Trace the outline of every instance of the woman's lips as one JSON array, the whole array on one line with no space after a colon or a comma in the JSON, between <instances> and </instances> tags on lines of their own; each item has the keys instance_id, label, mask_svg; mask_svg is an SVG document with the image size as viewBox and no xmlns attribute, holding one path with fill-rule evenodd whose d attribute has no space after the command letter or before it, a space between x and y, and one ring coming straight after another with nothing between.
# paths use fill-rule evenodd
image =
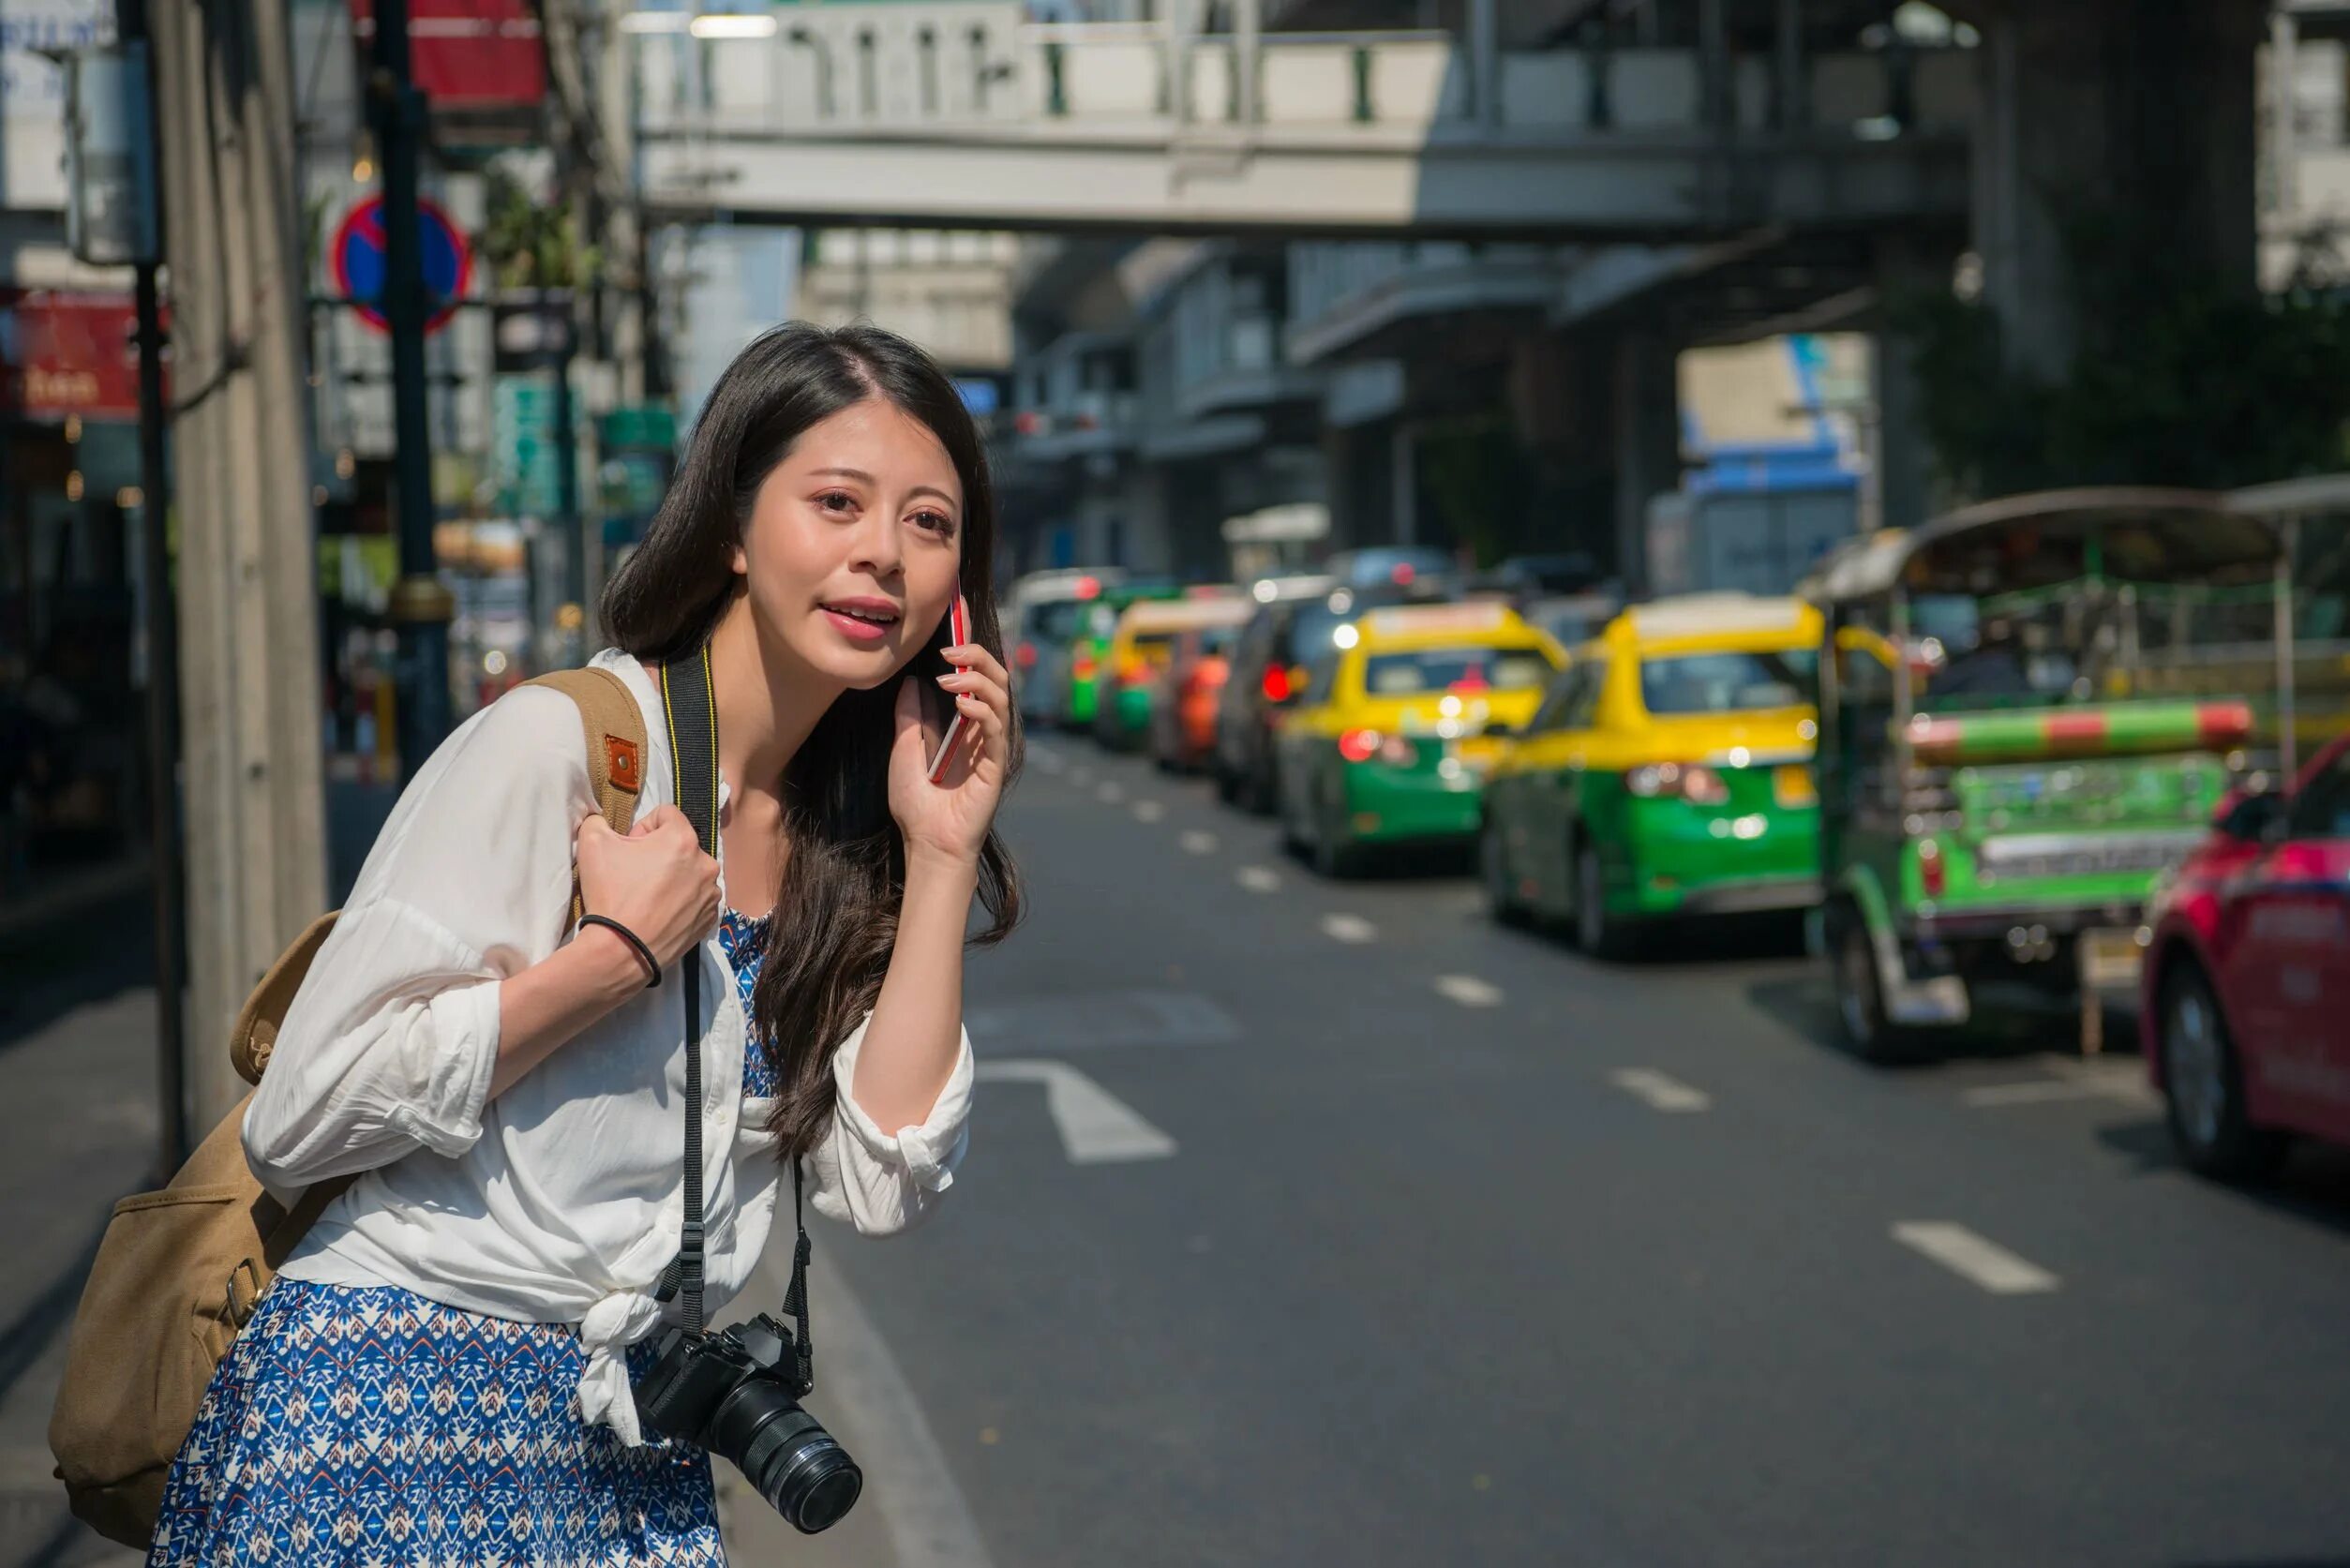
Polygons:
<instances>
[{"instance_id":1,"label":"woman's lips","mask_svg":"<svg viewBox=\"0 0 2350 1568\"><path fill-rule=\"evenodd\" d=\"M894 628L894 623L883 623L868 620L827 607L822 607L822 613L834 628L850 640L862 646L875 646L887 641Z\"/></svg>"}]
</instances>

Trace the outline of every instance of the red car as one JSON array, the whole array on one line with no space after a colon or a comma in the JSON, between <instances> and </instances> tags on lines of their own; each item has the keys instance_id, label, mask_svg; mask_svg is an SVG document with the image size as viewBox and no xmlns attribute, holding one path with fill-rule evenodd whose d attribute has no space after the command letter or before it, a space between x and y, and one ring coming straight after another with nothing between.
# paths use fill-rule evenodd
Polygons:
<instances>
[{"instance_id":1,"label":"red car","mask_svg":"<svg viewBox=\"0 0 2350 1568\"><path fill-rule=\"evenodd\" d=\"M2154 935L2144 972L2140 1038L2153 1081L2164 1095L2173 1140L2188 1167L2214 1177L2253 1177L2274 1166L2290 1133L2350 1144L2350 737L2343 737L2313 760L2287 793L2240 797L2223 807L2210 836L2191 854L2148 909Z\"/></svg>"}]
</instances>

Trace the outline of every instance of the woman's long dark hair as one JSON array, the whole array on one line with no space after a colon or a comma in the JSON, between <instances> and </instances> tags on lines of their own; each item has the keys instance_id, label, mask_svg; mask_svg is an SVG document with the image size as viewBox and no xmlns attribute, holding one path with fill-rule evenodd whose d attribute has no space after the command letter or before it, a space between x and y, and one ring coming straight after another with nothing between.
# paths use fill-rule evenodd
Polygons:
<instances>
[{"instance_id":1,"label":"woman's long dark hair","mask_svg":"<svg viewBox=\"0 0 2350 1568\"><path fill-rule=\"evenodd\" d=\"M677 473L642 543L609 582L601 614L617 645L650 664L693 654L708 640L741 586L730 561L762 484L803 433L824 419L867 398L881 397L921 422L945 445L963 487L961 588L970 608L974 639L1001 658L1003 647L993 584L995 516L983 440L952 383L922 349L868 323L830 330L794 321L764 333L740 353L711 391ZM782 1087L769 1124L787 1159L812 1149L835 1108L832 1054L876 999L893 947L906 872L905 845L887 801L897 688L912 679L936 714L935 679L947 669L934 635L903 673L871 691L849 690L837 698L798 750L782 783L785 868L753 1001L753 1032L779 1072ZM988 946L1007 936L1021 916L1018 874L998 836L991 830L981 850L978 895L991 920L970 942ZM1014 732L1011 772L1022 760Z\"/></svg>"}]
</instances>

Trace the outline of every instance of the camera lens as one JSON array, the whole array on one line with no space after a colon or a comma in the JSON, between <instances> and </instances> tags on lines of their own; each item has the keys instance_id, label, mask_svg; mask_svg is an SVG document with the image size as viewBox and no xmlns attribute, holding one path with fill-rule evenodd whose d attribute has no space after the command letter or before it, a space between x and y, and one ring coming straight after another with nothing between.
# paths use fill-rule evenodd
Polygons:
<instances>
[{"instance_id":1,"label":"camera lens","mask_svg":"<svg viewBox=\"0 0 2350 1568\"><path fill-rule=\"evenodd\" d=\"M861 1471L844 1448L777 1383L760 1378L740 1383L724 1400L711 1422L711 1449L732 1460L750 1483L782 1516L802 1532L815 1533L829 1528L847 1513L861 1492Z\"/></svg>"}]
</instances>

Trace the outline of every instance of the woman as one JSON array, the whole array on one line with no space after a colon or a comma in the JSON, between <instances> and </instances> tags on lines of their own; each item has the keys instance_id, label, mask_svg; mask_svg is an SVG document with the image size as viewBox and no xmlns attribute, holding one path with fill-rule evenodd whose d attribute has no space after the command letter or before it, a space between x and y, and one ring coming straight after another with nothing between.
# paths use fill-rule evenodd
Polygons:
<instances>
[{"instance_id":1,"label":"woman","mask_svg":"<svg viewBox=\"0 0 2350 1568\"><path fill-rule=\"evenodd\" d=\"M706 1306L716 1315L760 1258L787 1160L803 1160L816 1209L872 1235L903 1230L936 1203L963 1151L973 1062L961 1025L961 955L975 892L998 941L1018 918L1017 881L991 823L1017 757L989 575L995 519L980 439L951 384L920 350L881 330L792 325L754 341L718 381L649 537L609 585L603 614L619 645L596 660L624 679L648 719L637 818L622 838L596 813L577 710L557 692L519 689L462 725L409 784L290 1013L242 1127L248 1159L273 1192L360 1172L284 1266L220 1367L172 1471L149 1562L723 1563L707 1454L640 1431L630 1387L666 1316L657 1284L680 1240L684 1054L679 963L704 967ZM655 668L708 647L717 714L721 856L708 858L675 804ZM942 688L966 723L939 782L928 777L943 709L923 686ZM958 590L971 611L972 645L940 647ZM626 929L569 923L575 867L586 909Z\"/></svg>"}]
</instances>

